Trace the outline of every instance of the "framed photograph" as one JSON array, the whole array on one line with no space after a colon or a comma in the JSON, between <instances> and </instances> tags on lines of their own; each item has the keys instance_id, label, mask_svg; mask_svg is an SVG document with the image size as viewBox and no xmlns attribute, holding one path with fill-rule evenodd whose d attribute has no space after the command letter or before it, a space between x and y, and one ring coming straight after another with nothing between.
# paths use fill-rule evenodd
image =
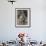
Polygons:
<instances>
[{"instance_id":1,"label":"framed photograph","mask_svg":"<svg viewBox=\"0 0 46 46\"><path fill-rule=\"evenodd\" d=\"M31 9L29 8L16 8L15 11L15 26L20 28L24 28L31 27Z\"/></svg>"}]
</instances>

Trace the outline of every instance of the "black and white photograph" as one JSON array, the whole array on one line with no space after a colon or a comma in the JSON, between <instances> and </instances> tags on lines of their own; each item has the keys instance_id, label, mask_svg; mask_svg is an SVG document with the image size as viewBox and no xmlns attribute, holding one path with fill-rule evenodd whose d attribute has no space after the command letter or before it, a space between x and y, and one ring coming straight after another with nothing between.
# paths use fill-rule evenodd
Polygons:
<instances>
[{"instance_id":1,"label":"black and white photograph","mask_svg":"<svg viewBox=\"0 0 46 46\"><path fill-rule=\"evenodd\" d=\"M31 17L30 8L16 8L15 10L16 12L15 19L16 17L15 22L16 27L30 27L31 21L30 22Z\"/></svg>"}]
</instances>

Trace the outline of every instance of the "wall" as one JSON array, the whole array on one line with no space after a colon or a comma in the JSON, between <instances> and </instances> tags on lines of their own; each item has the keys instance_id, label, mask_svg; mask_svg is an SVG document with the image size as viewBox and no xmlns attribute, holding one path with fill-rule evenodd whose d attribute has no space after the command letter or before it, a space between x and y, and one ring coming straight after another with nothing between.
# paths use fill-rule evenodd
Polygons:
<instances>
[{"instance_id":1,"label":"wall","mask_svg":"<svg viewBox=\"0 0 46 46\"><path fill-rule=\"evenodd\" d=\"M24 32L29 34L31 38L31 39L39 41L44 40L42 41L46 40L46 35L45 37L46 33L46 20L45 22L46 18L46 12L45 14L46 10L46 5L45 7L46 3L45 4L46 1L44 0L17 0L16 3L13 4L13 5L6 0L0 0L0 41L5 40L5 41L8 40L15 40L19 32ZM31 27L29 28L16 28L15 25L15 8L31 8Z\"/></svg>"}]
</instances>

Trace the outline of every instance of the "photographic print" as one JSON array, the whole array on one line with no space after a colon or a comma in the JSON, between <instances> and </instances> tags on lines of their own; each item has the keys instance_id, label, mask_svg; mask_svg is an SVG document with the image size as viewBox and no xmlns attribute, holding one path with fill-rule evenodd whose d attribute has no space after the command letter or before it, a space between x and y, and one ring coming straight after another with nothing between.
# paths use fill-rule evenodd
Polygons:
<instances>
[{"instance_id":1,"label":"photographic print","mask_svg":"<svg viewBox=\"0 0 46 46\"><path fill-rule=\"evenodd\" d=\"M15 16L15 26L18 27L30 27L31 25L31 17L30 8L16 8L15 11L16 11Z\"/></svg>"}]
</instances>

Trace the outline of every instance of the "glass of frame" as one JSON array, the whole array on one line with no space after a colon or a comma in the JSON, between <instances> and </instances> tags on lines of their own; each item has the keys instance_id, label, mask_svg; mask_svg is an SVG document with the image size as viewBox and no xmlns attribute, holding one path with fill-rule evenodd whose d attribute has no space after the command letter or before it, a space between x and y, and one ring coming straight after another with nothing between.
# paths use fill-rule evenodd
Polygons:
<instances>
[{"instance_id":1,"label":"glass of frame","mask_svg":"<svg viewBox=\"0 0 46 46\"><path fill-rule=\"evenodd\" d=\"M24 28L31 27L31 9L29 8L16 8L15 11L15 26L20 28Z\"/></svg>"}]
</instances>

